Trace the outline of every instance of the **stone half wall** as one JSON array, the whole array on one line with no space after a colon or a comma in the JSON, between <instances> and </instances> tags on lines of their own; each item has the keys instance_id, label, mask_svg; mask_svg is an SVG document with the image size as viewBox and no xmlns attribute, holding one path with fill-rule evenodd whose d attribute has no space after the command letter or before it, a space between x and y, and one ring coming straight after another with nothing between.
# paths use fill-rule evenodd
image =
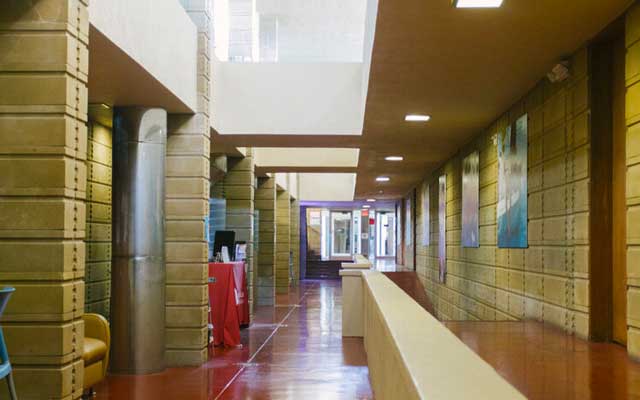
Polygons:
<instances>
[{"instance_id":1,"label":"stone half wall","mask_svg":"<svg viewBox=\"0 0 640 400\"><path fill-rule=\"evenodd\" d=\"M417 218L417 271L440 318L447 320L506 320L533 319L548 322L584 337L588 336L589 218L589 157L590 149L588 52L584 48L572 57L573 76L561 85L542 81L491 126L423 182L430 185L430 246L423 246L422 190L418 190L416 206ZM529 122L528 143L529 249L506 249L497 247L496 210L498 198L498 161L495 135L524 114L528 114ZM474 150L480 152L480 200L479 204L480 248L461 248L461 163L463 158ZM446 283L442 285L438 279L438 177L446 173L447 181L446 232L448 273Z\"/></svg>"}]
</instances>

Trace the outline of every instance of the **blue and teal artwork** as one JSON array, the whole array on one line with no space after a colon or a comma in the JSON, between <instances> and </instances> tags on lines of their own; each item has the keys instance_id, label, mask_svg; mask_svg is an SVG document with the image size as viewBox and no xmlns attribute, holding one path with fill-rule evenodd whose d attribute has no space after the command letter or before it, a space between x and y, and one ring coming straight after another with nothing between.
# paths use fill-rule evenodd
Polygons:
<instances>
[{"instance_id":1,"label":"blue and teal artwork","mask_svg":"<svg viewBox=\"0 0 640 400\"><path fill-rule=\"evenodd\" d=\"M527 226L528 222L527 176L528 116L524 115L515 122L514 126L509 126L504 133L498 133L497 143L499 168L498 187L499 196L497 209L498 231L498 248L528 248Z\"/></svg>"},{"instance_id":2,"label":"blue and teal artwork","mask_svg":"<svg viewBox=\"0 0 640 400\"><path fill-rule=\"evenodd\" d=\"M462 163L462 232L461 239L462 247L476 248L479 247L479 151L474 151L465 158Z\"/></svg>"}]
</instances>

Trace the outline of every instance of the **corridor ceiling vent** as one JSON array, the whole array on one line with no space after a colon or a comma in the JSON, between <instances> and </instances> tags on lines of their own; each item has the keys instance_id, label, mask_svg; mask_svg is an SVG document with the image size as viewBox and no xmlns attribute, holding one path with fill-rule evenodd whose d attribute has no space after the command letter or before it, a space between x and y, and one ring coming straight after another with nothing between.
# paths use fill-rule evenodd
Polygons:
<instances>
[{"instance_id":1,"label":"corridor ceiling vent","mask_svg":"<svg viewBox=\"0 0 640 400\"><path fill-rule=\"evenodd\" d=\"M390 181L390 178L387 176L380 176L376 178L376 181L379 182L386 182Z\"/></svg>"},{"instance_id":2,"label":"corridor ceiling vent","mask_svg":"<svg viewBox=\"0 0 640 400\"><path fill-rule=\"evenodd\" d=\"M410 114L409 114L405 116L405 121L410 122L427 122L432 118L428 115Z\"/></svg>"},{"instance_id":3,"label":"corridor ceiling vent","mask_svg":"<svg viewBox=\"0 0 640 400\"><path fill-rule=\"evenodd\" d=\"M498 8L502 6L503 0L453 0L453 6L457 8Z\"/></svg>"}]
</instances>

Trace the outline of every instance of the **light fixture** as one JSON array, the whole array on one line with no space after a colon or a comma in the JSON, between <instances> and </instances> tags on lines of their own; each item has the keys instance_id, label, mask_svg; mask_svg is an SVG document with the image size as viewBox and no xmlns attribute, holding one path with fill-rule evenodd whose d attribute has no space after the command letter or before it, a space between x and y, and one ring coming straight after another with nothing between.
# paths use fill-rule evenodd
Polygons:
<instances>
[{"instance_id":1,"label":"light fixture","mask_svg":"<svg viewBox=\"0 0 640 400\"><path fill-rule=\"evenodd\" d=\"M369 202L376 202L376 199L370 198L365 201Z\"/></svg>"},{"instance_id":2,"label":"light fixture","mask_svg":"<svg viewBox=\"0 0 640 400\"><path fill-rule=\"evenodd\" d=\"M384 160L389 161L403 161L404 158L401 156L388 156L384 158L386 159Z\"/></svg>"},{"instance_id":3,"label":"light fixture","mask_svg":"<svg viewBox=\"0 0 640 400\"><path fill-rule=\"evenodd\" d=\"M426 122L430 120L432 118L428 115L409 114L405 116L405 121L412 122Z\"/></svg>"},{"instance_id":4,"label":"light fixture","mask_svg":"<svg viewBox=\"0 0 640 400\"><path fill-rule=\"evenodd\" d=\"M453 6L457 8L499 8L502 4L504 0L453 0Z\"/></svg>"},{"instance_id":5,"label":"light fixture","mask_svg":"<svg viewBox=\"0 0 640 400\"><path fill-rule=\"evenodd\" d=\"M372 206L368 205L363 205L362 208L367 209L368 209Z\"/></svg>"},{"instance_id":6,"label":"light fixture","mask_svg":"<svg viewBox=\"0 0 640 400\"><path fill-rule=\"evenodd\" d=\"M380 176L376 178L376 181L381 182L387 182L391 179L389 177L385 176Z\"/></svg>"}]
</instances>

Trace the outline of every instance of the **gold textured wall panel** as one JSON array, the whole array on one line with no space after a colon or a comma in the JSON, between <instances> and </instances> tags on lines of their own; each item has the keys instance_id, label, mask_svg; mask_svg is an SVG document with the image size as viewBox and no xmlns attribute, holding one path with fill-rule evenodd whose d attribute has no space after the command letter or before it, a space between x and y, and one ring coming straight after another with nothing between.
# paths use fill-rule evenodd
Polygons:
<instances>
[{"instance_id":1,"label":"gold textured wall panel","mask_svg":"<svg viewBox=\"0 0 640 400\"><path fill-rule=\"evenodd\" d=\"M430 185L430 246L422 246L423 229L422 194L418 189L417 214L417 271L440 318L447 320L517 320L529 318L552 323L584 337L588 335L588 238L589 133L588 118L589 112L587 50L583 49L573 56L572 62L574 75L565 83L554 85L543 80L523 98L435 173L424 180ZM528 185L529 197L529 249L502 249L497 247L496 209L498 198L498 167L495 134L526 113L529 117ZM473 149L480 152L479 248L460 248L461 224L461 161ZM448 276L445 285L438 282L438 207L437 176L447 174L447 256Z\"/></svg>"},{"instance_id":2,"label":"gold textured wall panel","mask_svg":"<svg viewBox=\"0 0 640 400\"><path fill-rule=\"evenodd\" d=\"M87 246L100 246L105 250L101 252L89 252L86 257L85 294L85 312L98 313L109 319L110 315L111 275L112 212L112 133L111 129L91 120L88 125L87 178L86 184L88 192L92 194L87 198L86 229L86 240Z\"/></svg>"},{"instance_id":3,"label":"gold textured wall panel","mask_svg":"<svg viewBox=\"0 0 640 400\"><path fill-rule=\"evenodd\" d=\"M22 399L77 399L81 395L83 379L82 347L84 338L84 327L81 317L84 312L85 240L86 199L89 195L87 188L87 131L88 3L78 0L44 0L36 2L13 1L4 4L0 13L0 88L0 180L0 284L17 287L3 318L3 325L15 374L18 396ZM2 385L0 397L9 398Z\"/></svg>"},{"instance_id":4,"label":"gold textured wall panel","mask_svg":"<svg viewBox=\"0 0 640 400\"><path fill-rule=\"evenodd\" d=\"M640 357L640 261L640 229L640 187L640 57L640 6L637 2L629 11L626 18L626 45L627 49L626 66L626 114L627 124L626 147L626 157L627 173L626 177L627 227L627 282L628 286L627 299L627 347L630 354L635 357Z\"/></svg>"}]
</instances>

